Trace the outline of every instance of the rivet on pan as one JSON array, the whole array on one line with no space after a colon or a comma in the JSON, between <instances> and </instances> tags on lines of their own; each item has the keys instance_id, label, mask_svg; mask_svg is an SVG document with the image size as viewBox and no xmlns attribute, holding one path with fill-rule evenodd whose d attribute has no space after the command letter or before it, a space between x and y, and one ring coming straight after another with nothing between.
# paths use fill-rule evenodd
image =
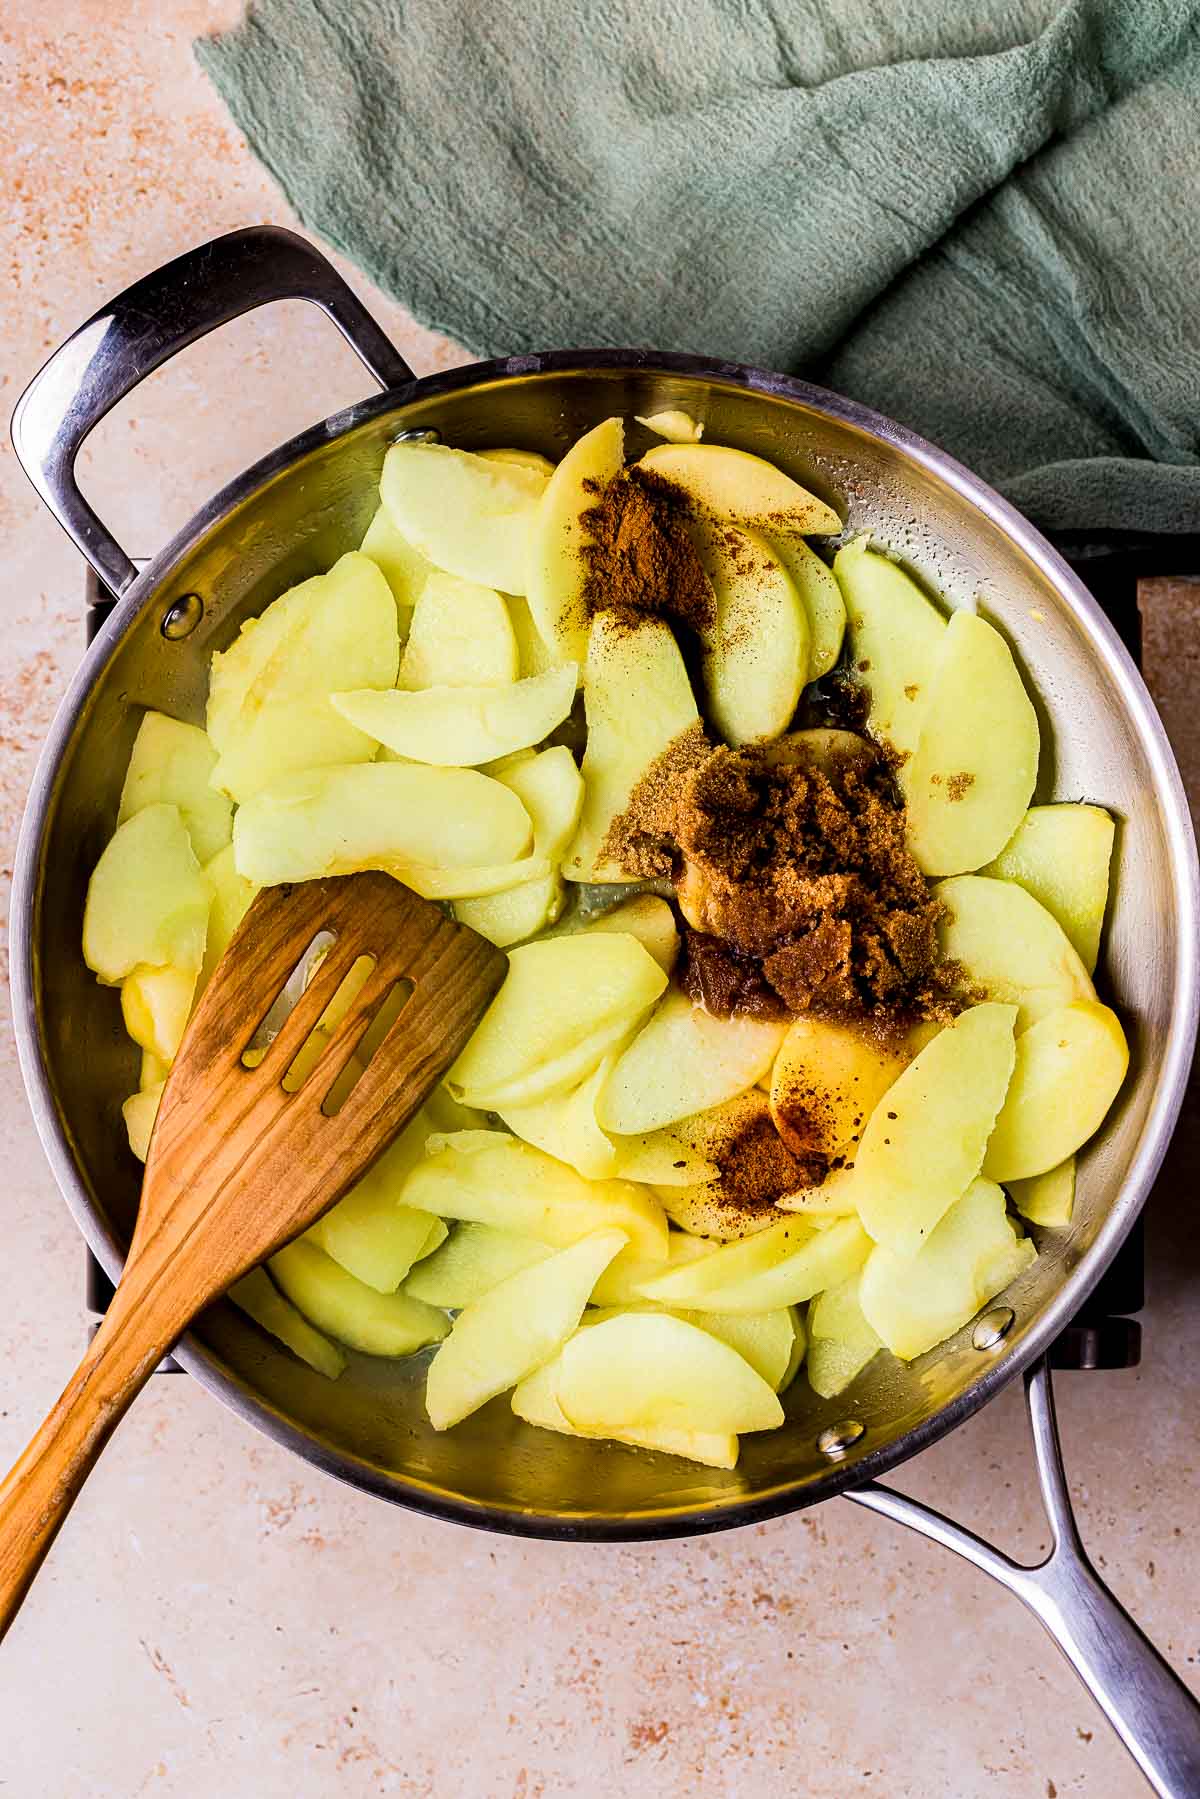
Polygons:
<instances>
[{"instance_id":1,"label":"rivet on pan","mask_svg":"<svg viewBox=\"0 0 1200 1799\"><path fill-rule=\"evenodd\" d=\"M174 601L164 614L160 626L163 636L172 641L184 639L192 633L202 618L204 609L203 602L198 594L191 592L183 595Z\"/></svg>"},{"instance_id":2,"label":"rivet on pan","mask_svg":"<svg viewBox=\"0 0 1200 1799\"><path fill-rule=\"evenodd\" d=\"M1015 1312L1009 1306L1000 1306L991 1310L978 1320L972 1334L972 1341L975 1348L982 1351L995 1348L1009 1332L1015 1320Z\"/></svg>"},{"instance_id":3,"label":"rivet on pan","mask_svg":"<svg viewBox=\"0 0 1200 1799\"><path fill-rule=\"evenodd\" d=\"M830 1460L840 1460L857 1441L864 1435L865 1427L860 1421L849 1419L828 1427L821 1432L817 1440L817 1449Z\"/></svg>"},{"instance_id":4,"label":"rivet on pan","mask_svg":"<svg viewBox=\"0 0 1200 1799\"><path fill-rule=\"evenodd\" d=\"M440 434L437 430L430 428L400 431L392 436L391 442L395 444L406 442L440 443Z\"/></svg>"}]
</instances>

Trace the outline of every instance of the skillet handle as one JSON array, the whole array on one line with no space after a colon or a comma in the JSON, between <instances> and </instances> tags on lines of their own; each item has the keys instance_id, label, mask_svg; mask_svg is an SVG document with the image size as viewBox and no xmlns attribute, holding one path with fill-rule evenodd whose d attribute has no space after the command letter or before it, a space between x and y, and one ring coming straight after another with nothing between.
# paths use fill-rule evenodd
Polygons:
<instances>
[{"instance_id":1,"label":"skillet handle","mask_svg":"<svg viewBox=\"0 0 1200 1799\"><path fill-rule=\"evenodd\" d=\"M1015 1562L967 1529L904 1494L872 1482L845 1495L958 1553L1001 1583L1033 1611L1068 1658L1153 1788L1164 1799L1194 1799L1200 1792L1200 1704L1096 1574L1085 1550L1072 1511L1061 1455L1048 1361L1042 1359L1026 1374L1026 1390L1040 1487L1053 1542L1049 1556L1034 1567Z\"/></svg>"},{"instance_id":2,"label":"skillet handle","mask_svg":"<svg viewBox=\"0 0 1200 1799\"><path fill-rule=\"evenodd\" d=\"M38 492L106 586L119 597L136 578L136 567L82 496L73 470L80 446L99 421L143 379L183 349L222 324L261 306L294 297L316 304L336 326L383 389L411 383L414 375L370 314L322 254L299 235L272 225L239 230L192 249L139 281L102 307L54 352L19 399L10 428L17 457Z\"/></svg>"}]
</instances>

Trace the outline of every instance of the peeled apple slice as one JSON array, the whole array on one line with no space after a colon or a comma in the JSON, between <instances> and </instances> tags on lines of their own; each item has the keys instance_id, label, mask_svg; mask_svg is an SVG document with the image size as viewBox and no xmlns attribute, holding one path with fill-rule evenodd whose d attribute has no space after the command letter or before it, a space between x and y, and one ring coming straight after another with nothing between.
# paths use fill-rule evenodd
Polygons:
<instances>
[{"instance_id":1,"label":"peeled apple slice","mask_svg":"<svg viewBox=\"0 0 1200 1799\"><path fill-rule=\"evenodd\" d=\"M903 1257L916 1254L940 1220L978 1174L1014 1068L1014 1006L986 1002L966 1010L935 1036L899 1077L869 1120L855 1156L853 1193L859 1215L870 1236Z\"/></svg>"},{"instance_id":2,"label":"peeled apple slice","mask_svg":"<svg viewBox=\"0 0 1200 1799\"><path fill-rule=\"evenodd\" d=\"M627 1241L619 1231L601 1231L509 1277L459 1313L449 1335L429 1365L425 1400L430 1419L436 1430L448 1429L500 1393L511 1387L556 1355L577 1326L597 1277Z\"/></svg>"},{"instance_id":3,"label":"peeled apple slice","mask_svg":"<svg viewBox=\"0 0 1200 1799\"><path fill-rule=\"evenodd\" d=\"M1006 1184L1011 1199L1022 1216L1031 1223L1044 1228L1063 1228L1070 1224L1073 1214L1076 1177L1076 1161L1073 1155L1040 1175L1021 1179L1010 1179Z\"/></svg>"},{"instance_id":4,"label":"peeled apple slice","mask_svg":"<svg viewBox=\"0 0 1200 1799\"><path fill-rule=\"evenodd\" d=\"M753 1236L723 1246L706 1256L643 1285L642 1296L670 1306L710 1312L758 1313L796 1304L858 1272L871 1248L870 1241L856 1218L838 1219L826 1229L816 1230L800 1218L788 1218Z\"/></svg>"},{"instance_id":5,"label":"peeled apple slice","mask_svg":"<svg viewBox=\"0 0 1200 1799\"><path fill-rule=\"evenodd\" d=\"M665 1254L652 1258L637 1255L631 1250L625 1250L610 1263L598 1280L592 1294L592 1305L599 1307L639 1306L645 1304L641 1290L643 1284L711 1253L712 1245L705 1240L677 1230L669 1232Z\"/></svg>"},{"instance_id":6,"label":"peeled apple slice","mask_svg":"<svg viewBox=\"0 0 1200 1799\"><path fill-rule=\"evenodd\" d=\"M673 912L667 901L653 894L643 892L601 912L586 915L576 912L562 927L563 931L597 933L627 933L635 936L666 972L670 973L678 957L680 939Z\"/></svg>"},{"instance_id":7,"label":"peeled apple slice","mask_svg":"<svg viewBox=\"0 0 1200 1799\"><path fill-rule=\"evenodd\" d=\"M1028 1238L1019 1238L1006 1213L1003 1190L990 1181L978 1178L945 1215L915 1257L902 1256L882 1244L872 1251L860 1279L859 1298L864 1316L888 1348L905 1360L912 1360L956 1332L1036 1259L1036 1248Z\"/></svg>"},{"instance_id":8,"label":"peeled apple slice","mask_svg":"<svg viewBox=\"0 0 1200 1799\"><path fill-rule=\"evenodd\" d=\"M673 989L617 1062L596 1110L602 1129L626 1135L644 1134L713 1107L754 1085L772 1064L786 1029L785 1025L741 1017L723 1019L710 1016L678 989Z\"/></svg>"},{"instance_id":9,"label":"peeled apple slice","mask_svg":"<svg viewBox=\"0 0 1200 1799\"><path fill-rule=\"evenodd\" d=\"M154 968L142 966L133 970L121 985L122 1013L127 1032L138 1045L167 1067L173 1062L189 1017L197 984L197 970L170 967Z\"/></svg>"},{"instance_id":10,"label":"peeled apple slice","mask_svg":"<svg viewBox=\"0 0 1200 1799\"><path fill-rule=\"evenodd\" d=\"M212 898L200 985L205 984L219 961L257 892L257 888L237 873L232 841L205 865L204 872L212 888Z\"/></svg>"},{"instance_id":11,"label":"peeled apple slice","mask_svg":"<svg viewBox=\"0 0 1200 1799\"><path fill-rule=\"evenodd\" d=\"M1018 1006L1017 1031L1022 1032L1049 1012L1076 1001L1096 998L1089 975L1058 921L1032 895L1012 881L965 874L938 883L932 891L946 911L938 930L942 955L961 965L967 989L982 990L990 999Z\"/></svg>"},{"instance_id":12,"label":"peeled apple slice","mask_svg":"<svg viewBox=\"0 0 1200 1799\"><path fill-rule=\"evenodd\" d=\"M929 688L941 654L947 622L910 575L897 564L869 547L866 536L856 538L839 550L832 566L843 596L850 641L850 657L855 676L870 692L868 719L871 734L903 753L915 750Z\"/></svg>"},{"instance_id":13,"label":"peeled apple slice","mask_svg":"<svg viewBox=\"0 0 1200 1799\"><path fill-rule=\"evenodd\" d=\"M135 739L121 793L118 825L148 805L164 803L177 805L198 860L204 865L230 842L232 830L232 806L227 797L214 791L209 781L218 757L205 731L155 711L145 713Z\"/></svg>"},{"instance_id":14,"label":"peeled apple slice","mask_svg":"<svg viewBox=\"0 0 1200 1799\"><path fill-rule=\"evenodd\" d=\"M306 1233L306 1237L361 1282L383 1293L395 1292L418 1260L430 1251L430 1219L428 1213L402 1206L396 1196L406 1172L393 1162L385 1172L374 1179L379 1163L340 1201ZM412 1146L412 1161L422 1153L423 1141ZM422 1134L427 1126L422 1117Z\"/></svg>"},{"instance_id":15,"label":"peeled apple slice","mask_svg":"<svg viewBox=\"0 0 1200 1799\"><path fill-rule=\"evenodd\" d=\"M790 578L804 605L809 627L809 643L807 681L812 682L820 679L834 667L839 658L846 626L845 608L837 581L827 564L799 537L775 534L768 528L763 528L762 535Z\"/></svg>"},{"instance_id":16,"label":"peeled apple slice","mask_svg":"<svg viewBox=\"0 0 1200 1799\"><path fill-rule=\"evenodd\" d=\"M565 1090L584 1079L659 997L668 977L637 940L630 935L557 936L511 950L507 978L446 1080L452 1094L466 1104L486 1109L505 1104L527 1104Z\"/></svg>"},{"instance_id":17,"label":"peeled apple slice","mask_svg":"<svg viewBox=\"0 0 1200 1799\"><path fill-rule=\"evenodd\" d=\"M740 527L725 525L721 530L699 533L696 543L715 594L715 618L706 647L703 665L709 716L726 742L735 747L768 741L782 735L794 715L809 669L810 627L801 597L782 563L764 537Z\"/></svg>"},{"instance_id":18,"label":"peeled apple slice","mask_svg":"<svg viewBox=\"0 0 1200 1799\"><path fill-rule=\"evenodd\" d=\"M542 674L562 660L576 660L571 657L562 658L543 639L534 622L527 599L523 596L509 595L507 601L510 619L518 651L519 673L522 678Z\"/></svg>"},{"instance_id":19,"label":"peeled apple slice","mask_svg":"<svg viewBox=\"0 0 1200 1799\"><path fill-rule=\"evenodd\" d=\"M338 1346L313 1327L279 1290L263 1268L255 1268L236 1282L229 1290L227 1297L264 1330L279 1340L301 1360L330 1380L336 1380L347 1366L346 1357Z\"/></svg>"},{"instance_id":20,"label":"peeled apple slice","mask_svg":"<svg viewBox=\"0 0 1200 1799\"><path fill-rule=\"evenodd\" d=\"M794 1356L797 1330L795 1314L792 1308L787 1307L747 1315L700 1312L685 1315L685 1320L708 1332L733 1349L777 1392L781 1390Z\"/></svg>"},{"instance_id":21,"label":"peeled apple slice","mask_svg":"<svg viewBox=\"0 0 1200 1799\"><path fill-rule=\"evenodd\" d=\"M316 1327L361 1353L394 1358L405 1356L448 1335L449 1323L443 1313L401 1293L382 1293L356 1279L325 1253L302 1238L277 1251L270 1259L270 1273L283 1292Z\"/></svg>"},{"instance_id":22,"label":"peeled apple slice","mask_svg":"<svg viewBox=\"0 0 1200 1799\"><path fill-rule=\"evenodd\" d=\"M103 852L89 882L83 921L83 953L86 964L104 982L117 985L141 965L197 970L202 964L212 890L196 858L180 809L167 803L145 806L119 826Z\"/></svg>"},{"instance_id":23,"label":"peeled apple slice","mask_svg":"<svg viewBox=\"0 0 1200 1799\"><path fill-rule=\"evenodd\" d=\"M844 1391L883 1346L882 1341L863 1313L859 1299L860 1274L854 1276L824 1291L813 1300L809 1308L807 1370L810 1384L819 1397L832 1398Z\"/></svg>"},{"instance_id":24,"label":"peeled apple slice","mask_svg":"<svg viewBox=\"0 0 1200 1799\"><path fill-rule=\"evenodd\" d=\"M587 740L582 767L586 793L579 830L563 862L566 877L582 881L619 881L624 877L617 863L600 855L609 827L626 806L635 785L676 739L700 722L682 655L668 624L652 618L630 629L602 611L592 620L584 675Z\"/></svg>"},{"instance_id":25,"label":"peeled apple slice","mask_svg":"<svg viewBox=\"0 0 1200 1799\"><path fill-rule=\"evenodd\" d=\"M1033 896L1060 924L1090 975L1095 969L1108 892L1110 863L1115 833L1114 819L1100 807L1079 803L1058 803L1030 808L999 855L979 873L1015 882Z\"/></svg>"},{"instance_id":26,"label":"peeled apple slice","mask_svg":"<svg viewBox=\"0 0 1200 1799\"><path fill-rule=\"evenodd\" d=\"M133 1094L123 1103L122 1112L131 1151L139 1161L145 1163L154 1124L166 1081L160 1081Z\"/></svg>"},{"instance_id":27,"label":"peeled apple slice","mask_svg":"<svg viewBox=\"0 0 1200 1799\"><path fill-rule=\"evenodd\" d=\"M443 687L502 686L516 681L519 672L517 644L506 601L494 589L432 570L418 595L399 669L397 687L407 690Z\"/></svg>"},{"instance_id":28,"label":"peeled apple slice","mask_svg":"<svg viewBox=\"0 0 1200 1799\"><path fill-rule=\"evenodd\" d=\"M1009 1181L1043 1174L1079 1150L1099 1128L1119 1091L1128 1067L1128 1048L1120 1022L1112 1010L1095 1000L1079 1001L1045 1016L1018 1037L1011 1085L989 1141L982 1171L990 1180Z\"/></svg>"},{"instance_id":29,"label":"peeled apple slice","mask_svg":"<svg viewBox=\"0 0 1200 1799\"><path fill-rule=\"evenodd\" d=\"M909 846L923 872L930 876L953 875L980 867L1005 848L1024 815L1036 780L1040 748L1037 718L1007 643L989 623L968 610L957 610L943 633L942 652L929 685L915 749L897 775L907 806L906 831Z\"/></svg>"},{"instance_id":30,"label":"peeled apple slice","mask_svg":"<svg viewBox=\"0 0 1200 1799\"><path fill-rule=\"evenodd\" d=\"M333 710L329 696L335 689L392 688L400 661L397 613L391 590L376 564L357 551L343 556L326 574L315 576L288 591L259 617L247 620L229 649L212 657L206 728L219 757L211 783L240 804L289 773L303 769L368 761L375 753L375 743Z\"/></svg>"},{"instance_id":31,"label":"peeled apple slice","mask_svg":"<svg viewBox=\"0 0 1200 1799\"><path fill-rule=\"evenodd\" d=\"M599 1437L636 1447L671 1455L716 1468L731 1469L736 1465L739 1446L737 1436L732 1434L645 1427L641 1430L611 1422L603 1432L589 1432L572 1425L561 1410L557 1396L562 1364L560 1355L522 1381L514 1390L511 1403L515 1414L532 1425L583 1438Z\"/></svg>"},{"instance_id":32,"label":"peeled apple slice","mask_svg":"<svg viewBox=\"0 0 1200 1799\"><path fill-rule=\"evenodd\" d=\"M542 741L571 711L577 684L577 665L565 663L537 676L505 686L432 687L410 692L398 690L341 692L333 696L334 709L358 728L407 759L437 766L472 766L499 758Z\"/></svg>"},{"instance_id":33,"label":"peeled apple slice","mask_svg":"<svg viewBox=\"0 0 1200 1799\"><path fill-rule=\"evenodd\" d=\"M378 868L406 880L406 870L424 865L449 870L510 863L530 850L531 824L524 806L510 789L474 770L390 763L307 770L287 776L237 809L234 831L235 862L240 876L260 886Z\"/></svg>"},{"instance_id":34,"label":"peeled apple slice","mask_svg":"<svg viewBox=\"0 0 1200 1799\"><path fill-rule=\"evenodd\" d=\"M510 464L532 470L548 479L553 474L555 465L550 459L538 452L515 447L494 447L475 452L484 460Z\"/></svg>"},{"instance_id":35,"label":"peeled apple slice","mask_svg":"<svg viewBox=\"0 0 1200 1799\"><path fill-rule=\"evenodd\" d=\"M485 457L438 443L412 441L392 445L385 458L379 493L395 528L438 569L505 593L524 594L531 535L546 478L540 470Z\"/></svg>"},{"instance_id":36,"label":"peeled apple slice","mask_svg":"<svg viewBox=\"0 0 1200 1799\"><path fill-rule=\"evenodd\" d=\"M579 820L584 791L582 778L568 748L558 745L494 773L494 777L518 795L532 819L535 855L548 861L552 872L489 897L463 901L455 907L456 917L501 948L530 938L562 909L564 888L558 866Z\"/></svg>"},{"instance_id":37,"label":"peeled apple slice","mask_svg":"<svg viewBox=\"0 0 1200 1799\"><path fill-rule=\"evenodd\" d=\"M610 1072L612 1058L608 1058L575 1089L527 1106L500 1107L502 1120L518 1137L571 1166L587 1179L605 1179L619 1174L616 1144L599 1126L596 1120L596 1100Z\"/></svg>"},{"instance_id":38,"label":"peeled apple slice","mask_svg":"<svg viewBox=\"0 0 1200 1799\"><path fill-rule=\"evenodd\" d=\"M823 1154L831 1159L858 1142L872 1111L915 1054L905 1038L890 1041L828 1018L799 1018L789 1027L773 1064L771 1087L771 1114L778 1132L796 1155Z\"/></svg>"},{"instance_id":39,"label":"peeled apple slice","mask_svg":"<svg viewBox=\"0 0 1200 1799\"><path fill-rule=\"evenodd\" d=\"M433 1305L455 1309L464 1308L516 1273L554 1254L552 1248L543 1242L483 1223L459 1222L440 1248L414 1268L404 1287L411 1296Z\"/></svg>"},{"instance_id":40,"label":"peeled apple slice","mask_svg":"<svg viewBox=\"0 0 1200 1799\"><path fill-rule=\"evenodd\" d=\"M699 443L703 435L703 425L682 409L669 408L648 416L636 415L636 420L656 435L672 444L684 444Z\"/></svg>"},{"instance_id":41,"label":"peeled apple slice","mask_svg":"<svg viewBox=\"0 0 1200 1799\"><path fill-rule=\"evenodd\" d=\"M438 1216L486 1224L563 1248L596 1231L621 1231L640 1256L666 1258L667 1226L665 1215L649 1193L632 1183L618 1180L587 1181L566 1165L504 1133L480 1131L455 1134L415 1166L402 1187L401 1202Z\"/></svg>"},{"instance_id":42,"label":"peeled apple slice","mask_svg":"<svg viewBox=\"0 0 1200 1799\"><path fill-rule=\"evenodd\" d=\"M783 1421L783 1410L773 1389L737 1352L708 1332L666 1313L626 1313L577 1332L562 1351L557 1401L571 1425L594 1434L607 1435L611 1425L637 1430L664 1429L732 1434L777 1428Z\"/></svg>"},{"instance_id":43,"label":"peeled apple slice","mask_svg":"<svg viewBox=\"0 0 1200 1799\"><path fill-rule=\"evenodd\" d=\"M605 420L579 439L557 466L542 494L530 539L527 582L512 590L526 594L534 626L556 659L581 664L588 651L588 610L583 594L588 572L583 552L589 537L583 516L597 504L600 490L621 471L623 460L623 422L618 416Z\"/></svg>"},{"instance_id":44,"label":"peeled apple slice","mask_svg":"<svg viewBox=\"0 0 1200 1799\"><path fill-rule=\"evenodd\" d=\"M797 534L830 534L842 531L842 521L834 510L771 463L746 452L716 444L660 445L648 450L638 465L684 490L701 510L724 522L785 530Z\"/></svg>"},{"instance_id":45,"label":"peeled apple slice","mask_svg":"<svg viewBox=\"0 0 1200 1799\"><path fill-rule=\"evenodd\" d=\"M435 572L432 565L397 529L381 504L377 510L360 547L361 553L369 557L380 569L388 583L396 603L399 627L402 635L406 634L418 598L429 576Z\"/></svg>"}]
</instances>

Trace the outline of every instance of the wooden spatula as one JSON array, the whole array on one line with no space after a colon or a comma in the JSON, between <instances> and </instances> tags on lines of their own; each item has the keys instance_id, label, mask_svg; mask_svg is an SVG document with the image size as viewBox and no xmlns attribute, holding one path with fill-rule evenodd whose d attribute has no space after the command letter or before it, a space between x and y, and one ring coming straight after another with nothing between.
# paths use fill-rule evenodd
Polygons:
<instances>
[{"instance_id":1,"label":"wooden spatula","mask_svg":"<svg viewBox=\"0 0 1200 1799\"><path fill-rule=\"evenodd\" d=\"M352 1186L408 1120L461 1050L506 973L507 958L490 944L384 874L361 874L264 891L252 904L201 998L166 1083L149 1150L136 1229L115 1299L73 1378L0 1489L0 1636L7 1629L60 1525L119 1419L188 1323L236 1279L307 1227ZM375 963L299 1090L285 1090L283 1079L348 972L365 955ZM242 1057L313 940L326 931L335 940L256 1067ZM401 1012L336 1113L322 1109L351 1054L398 982L412 990Z\"/></svg>"}]
</instances>

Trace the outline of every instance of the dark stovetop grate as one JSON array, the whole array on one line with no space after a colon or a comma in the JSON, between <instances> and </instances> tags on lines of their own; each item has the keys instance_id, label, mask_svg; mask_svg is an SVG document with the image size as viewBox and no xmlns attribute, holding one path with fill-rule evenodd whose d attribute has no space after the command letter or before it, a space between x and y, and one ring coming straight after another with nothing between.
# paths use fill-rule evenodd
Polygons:
<instances>
[{"instance_id":1,"label":"dark stovetop grate","mask_svg":"<svg viewBox=\"0 0 1200 1799\"><path fill-rule=\"evenodd\" d=\"M1141 662L1141 623L1137 600L1137 581L1150 577L1200 574L1200 536L1145 537L1132 533L1059 534L1054 542L1106 612L1136 662ZM1139 1218L1125 1245L1077 1315L1056 1343L1052 1358L1057 1367L1080 1369L1132 1367L1141 1360L1141 1325L1136 1316L1144 1304L1144 1220ZM112 1298L114 1287L93 1255L87 1251L86 1303L89 1314L102 1315ZM89 644L113 607L114 599L88 570L86 625ZM159 1371L176 1371L179 1365L167 1357Z\"/></svg>"}]
</instances>

